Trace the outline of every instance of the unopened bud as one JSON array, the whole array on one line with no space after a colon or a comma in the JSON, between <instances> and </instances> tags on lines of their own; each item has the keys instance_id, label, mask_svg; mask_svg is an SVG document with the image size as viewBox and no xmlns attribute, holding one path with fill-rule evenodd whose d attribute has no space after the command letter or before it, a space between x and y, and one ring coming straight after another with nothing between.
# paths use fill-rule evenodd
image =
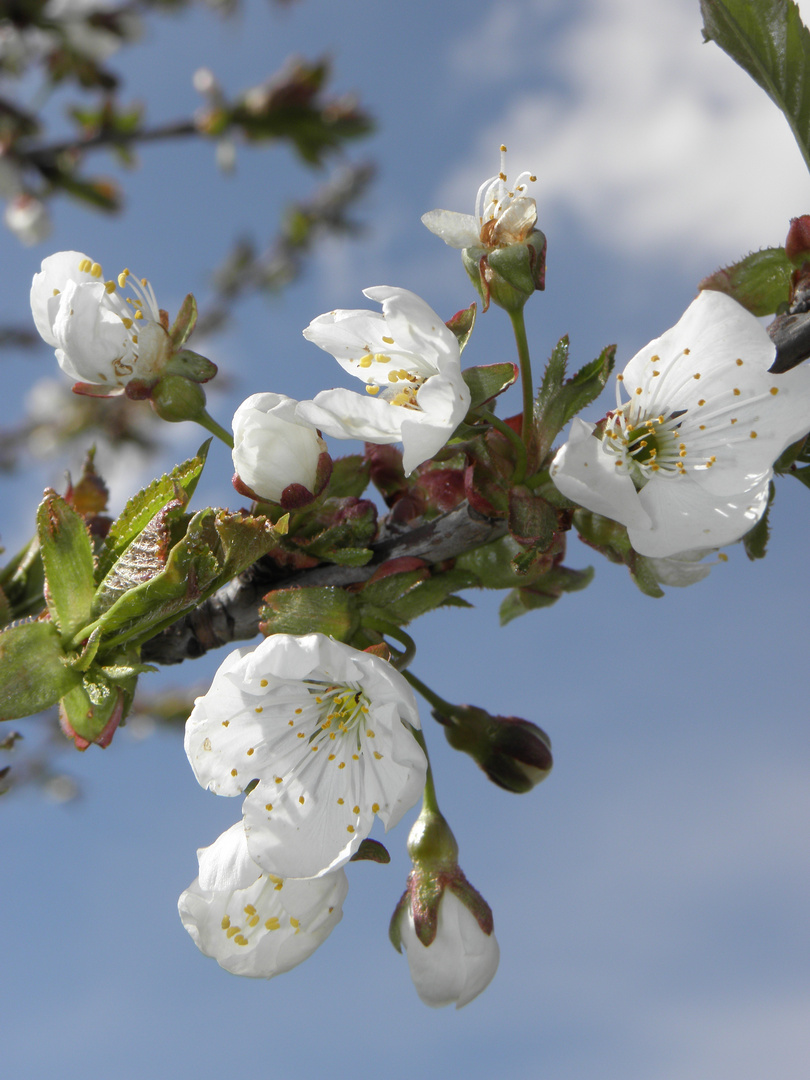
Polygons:
<instances>
[{"instance_id":1,"label":"unopened bud","mask_svg":"<svg viewBox=\"0 0 810 1080\"><path fill-rule=\"evenodd\" d=\"M150 398L154 411L163 419L170 422L178 422L188 420L195 421L205 410L206 398L205 393L199 384L178 375L170 375L161 379L151 391Z\"/></svg>"}]
</instances>

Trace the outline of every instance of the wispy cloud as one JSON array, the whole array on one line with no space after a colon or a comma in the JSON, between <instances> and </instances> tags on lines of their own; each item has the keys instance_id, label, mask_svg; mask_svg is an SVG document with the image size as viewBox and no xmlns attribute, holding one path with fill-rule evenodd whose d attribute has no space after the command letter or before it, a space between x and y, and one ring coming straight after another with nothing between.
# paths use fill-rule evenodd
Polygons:
<instances>
[{"instance_id":1,"label":"wispy cloud","mask_svg":"<svg viewBox=\"0 0 810 1080\"><path fill-rule=\"evenodd\" d=\"M688 267L736 257L752 248L783 242L789 216L810 210L810 182L788 127L771 102L715 45L702 43L698 4L649 4L641 0L587 0L577 5L576 17L554 24L545 0L516 0L495 5L449 54L454 79L470 79L470 93L487 83L502 99L501 115L492 122L490 107L467 160L449 176L437 196L440 205L466 211L482 178L494 172L497 146L504 141L513 153L509 171L531 168L538 176L536 193L543 223L572 217L591 240L618 255L667 258ZM541 72L542 85L533 90L532 72ZM474 56L487 58L485 66L469 63Z\"/></svg>"}]
</instances>

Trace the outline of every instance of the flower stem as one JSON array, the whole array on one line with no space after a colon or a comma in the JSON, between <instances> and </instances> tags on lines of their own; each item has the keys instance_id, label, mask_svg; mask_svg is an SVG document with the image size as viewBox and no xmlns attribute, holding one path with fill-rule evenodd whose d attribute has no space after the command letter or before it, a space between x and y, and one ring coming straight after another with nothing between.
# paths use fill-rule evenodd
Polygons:
<instances>
[{"instance_id":1,"label":"flower stem","mask_svg":"<svg viewBox=\"0 0 810 1080\"><path fill-rule=\"evenodd\" d=\"M231 449L233 449L234 443L233 438L230 433L219 425L208 413L204 408L193 418L197 423L212 434L217 437Z\"/></svg>"},{"instance_id":2,"label":"flower stem","mask_svg":"<svg viewBox=\"0 0 810 1080\"><path fill-rule=\"evenodd\" d=\"M400 652L392 650L393 656L391 661L394 667L407 676L405 669L413 660L416 654L416 646L414 640L396 624L378 616L364 616L363 622L364 626L375 631L381 635L390 637L397 641L404 646L404 651Z\"/></svg>"},{"instance_id":3,"label":"flower stem","mask_svg":"<svg viewBox=\"0 0 810 1080\"><path fill-rule=\"evenodd\" d=\"M426 777L423 795L423 805L422 812L426 812L434 814L440 814L429 755L423 732L420 730L413 730L413 735L423 750L427 761L427 768Z\"/></svg>"},{"instance_id":4,"label":"flower stem","mask_svg":"<svg viewBox=\"0 0 810 1080\"><path fill-rule=\"evenodd\" d=\"M403 671L402 674L413 687L426 701L443 714L448 715L452 715L453 707L432 690L410 671Z\"/></svg>"},{"instance_id":5,"label":"flower stem","mask_svg":"<svg viewBox=\"0 0 810 1080\"><path fill-rule=\"evenodd\" d=\"M512 485L523 483L527 469L527 453L525 444L510 425L486 408L480 407L476 411L476 415L478 415L507 438L515 451L516 459L514 472L512 478Z\"/></svg>"},{"instance_id":6,"label":"flower stem","mask_svg":"<svg viewBox=\"0 0 810 1080\"><path fill-rule=\"evenodd\" d=\"M522 436L524 445L528 445L533 413L533 383L528 342L522 308L515 310L509 310L509 316L511 321L516 342L520 365L523 400Z\"/></svg>"}]
</instances>

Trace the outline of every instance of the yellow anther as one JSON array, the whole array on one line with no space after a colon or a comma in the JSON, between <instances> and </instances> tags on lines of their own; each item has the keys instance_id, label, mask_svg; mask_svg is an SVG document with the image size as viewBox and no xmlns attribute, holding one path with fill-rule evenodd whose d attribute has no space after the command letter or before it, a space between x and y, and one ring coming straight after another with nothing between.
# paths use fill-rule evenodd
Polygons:
<instances>
[{"instance_id":1,"label":"yellow anther","mask_svg":"<svg viewBox=\"0 0 810 1080\"><path fill-rule=\"evenodd\" d=\"M390 345L394 344L394 340L393 337L382 336L382 340L383 342Z\"/></svg>"},{"instance_id":2,"label":"yellow anther","mask_svg":"<svg viewBox=\"0 0 810 1080\"><path fill-rule=\"evenodd\" d=\"M350 833L354 833L355 829L354 830L354 826L350 825L349 824L346 831Z\"/></svg>"},{"instance_id":3,"label":"yellow anther","mask_svg":"<svg viewBox=\"0 0 810 1080\"><path fill-rule=\"evenodd\" d=\"M689 348L684 348L683 352L685 356L686 355L689 355L691 351Z\"/></svg>"},{"instance_id":4,"label":"yellow anther","mask_svg":"<svg viewBox=\"0 0 810 1080\"><path fill-rule=\"evenodd\" d=\"M359 805L355 805L352 812L355 814L359 814L360 810L360 809Z\"/></svg>"},{"instance_id":5,"label":"yellow anther","mask_svg":"<svg viewBox=\"0 0 810 1080\"><path fill-rule=\"evenodd\" d=\"M338 805L344 805L344 800L342 797L337 800Z\"/></svg>"},{"instance_id":6,"label":"yellow anther","mask_svg":"<svg viewBox=\"0 0 810 1080\"><path fill-rule=\"evenodd\" d=\"M133 320L127 317L121 316L121 320L126 329L130 329L133 325Z\"/></svg>"},{"instance_id":7,"label":"yellow anther","mask_svg":"<svg viewBox=\"0 0 810 1080\"><path fill-rule=\"evenodd\" d=\"M275 777L275 782L278 786L279 785L283 783L283 778L279 777Z\"/></svg>"},{"instance_id":8,"label":"yellow anther","mask_svg":"<svg viewBox=\"0 0 810 1080\"><path fill-rule=\"evenodd\" d=\"M96 278L101 278L103 274L102 268L100 264L94 261L91 266L89 271L92 276Z\"/></svg>"},{"instance_id":9,"label":"yellow anther","mask_svg":"<svg viewBox=\"0 0 810 1080\"><path fill-rule=\"evenodd\" d=\"M358 366L362 368L370 368L373 362L373 357L370 353L366 353L358 362Z\"/></svg>"},{"instance_id":10,"label":"yellow anther","mask_svg":"<svg viewBox=\"0 0 810 1080\"><path fill-rule=\"evenodd\" d=\"M378 813L380 808L378 803L374 802L376 803L373 803L371 808L373 813Z\"/></svg>"},{"instance_id":11,"label":"yellow anther","mask_svg":"<svg viewBox=\"0 0 810 1080\"><path fill-rule=\"evenodd\" d=\"M260 681L260 686L264 688L268 685L268 681L267 679L263 679L261 680Z\"/></svg>"},{"instance_id":12,"label":"yellow anther","mask_svg":"<svg viewBox=\"0 0 810 1080\"><path fill-rule=\"evenodd\" d=\"M261 713L263 712L263 708L262 706L259 706L255 707L255 712L257 713Z\"/></svg>"},{"instance_id":13,"label":"yellow anther","mask_svg":"<svg viewBox=\"0 0 810 1080\"><path fill-rule=\"evenodd\" d=\"M289 720L287 725L292 727L294 726L294 722L293 720Z\"/></svg>"},{"instance_id":14,"label":"yellow anther","mask_svg":"<svg viewBox=\"0 0 810 1080\"><path fill-rule=\"evenodd\" d=\"M743 361L741 358L737 358L735 362L737 366L741 366L743 365Z\"/></svg>"},{"instance_id":15,"label":"yellow anther","mask_svg":"<svg viewBox=\"0 0 810 1080\"><path fill-rule=\"evenodd\" d=\"M375 738L375 733L371 730L366 730L365 735L369 738Z\"/></svg>"},{"instance_id":16,"label":"yellow anther","mask_svg":"<svg viewBox=\"0 0 810 1080\"><path fill-rule=\"evenodd\" d=\"M296 734L299 739L303 739L305 736L305 734L303 732L300 732Z\"/></svg>"},{"instance_id":17,"label":"yellow anther","mask_svg":"<svg viewBox=\"0 0 810 1080\"><path fill-rule=\"evenodd\" d=\"M260 919L260 915L256 914L249 919L249 926L254 927L259 924Z\"/></svg>"},{"instance_id":18,"label":"yellow anther","mask_svg":"<svg viewBox=\"0 0 810 1080\"><path fill-rule=\"evenodd\" d=\"M722 553L718 553L718 558L720 561L727 562L728 560L728 556L724 553L720 552Z\"/></svg>"},{"instance_id":19,"label":"yellow anther","mask_svg":"<svg viewBox=\"0 0 810 1080\"><path fill-rule=\"evenodd\" d=\"M706 425L699 425L699 430L704 430L706 429Z\"/></svg>"},{"instance_id":20,"label":"yellow anther","mask_svg":"<svg viewBox=\"0 0 810 1080\"><path fill-rule=\"evenodd\" d=\"M696 373L692 376L695 380L699 380L701 377L700 373Z\"/></svg>"},{"instance_id":21,"label":"yellow anther","mask_svg":"<svg viewBox=\"0 0 810 1080\"><path fill-rule=\"evenodd\" d=\"M227 938L232 938L237 934L241 933L241 927L235 926L230 926L226 933Z\"/></svg>"},{"instance_id":22,"label":"yellow anther","mask_svg":"<svg viewBox=\"0 0 810 1080\"><path fill-rule=\"evenodd\" d=\"M55 288L54 287L52 294L54 297L60 295L60 290Z\"/></svg>"},{"instance_id":23,"label":"yellow anther","mask_svg":"<svg viewBox=\"0 0 810 1080\"><path fill-rule=\"evenodd\" d=\"M86 273L90 272L93 264L89 258L85 258L79 261L78 268L80 272Z\"/></svg>"},{"instance_id":24,"label":"yellow anther","mask_svg":"<svg viewBox=\"0 0 810 1080\"><path fill-rule=\"evenodd\" d=\"M355 761L359 760L359 756L357 754L353 754L352 757Z\"/></svg>"},{"instance_id":25,"label":"yellow anther","mask_svg":"<svg viewBox=\"0 0 810 1080\"><path fill-rule=\"evenodd\" d=\"M265 808L268 812L272 811L273 807L273 804L269 803L265 804Z\"/></svg>"},{"instance_id":26,"label":"yellow anther","mask_svg":"<svg viewBox=\"0 0 810 1080\"><path fill-rule=\"evenodd\" d=\"M376 751L374 751L374 755L373 755L376 760L381 760L383 756L382 754Z\"/></svg>"},{"instance_id":27,"label":"yellow anther","mask_svg":"<svg viewBox=\"0 0 810 1080\"><path fill-rule=\"evenodd\" d=\"M399 379L399 374L394 371L389 372L388 379L390 383L396 383Z\"/></svg>"},{"instance_id":28,"label":"yellow anther","mask_svg":"<svg viewBox=\"0 0 810 1080\"><path fill-rule=\"evenodd\" d=\"M737 423L738 422L738 418L732 418L730 422L732 425Z\"/></svg>"},{"instance_id":29,"label":"yellow anther","mask_svg":"<svg viewBox=\"0 0 810 1080\"><path fill-rule=\"evenodd\" d=\"M656 370L655 369L652 373L653 377L657 377L660 375L660 371Z\"/></svg>"},{"instance_id":30,"label":"yellow anther","mask_svg":"<svg viewBox=\"0 0 810 1080\"><path fill-rule=\"evenodd\" d=\"M301 805L303 805L305 801L305 797L302 795L303 796L299 796L299 800L298 800Z\"/></svg>"},{"instance_id":31,"label":"yellow anther","mask_svg":"<svg viewBox=\"0 0 810 1080\"><path fill-rule=\"evenodd\" d=\"M303 709L299 707L295 709L295 715L300 715L303 711Z\"/></svg>"},{"instance_id":32,"label":"yellow anther","mask_svg":"<svg viewBox=\"0 0 810 1080\"><path fill-rule=\"evenodd\" d=\"M230 926L230 920L228 915L224 915L221 922L221 928L226 931Z\"/></svg>"},{"instance_id":33,"label":"yellow anther","mask_svg":"<svg viewBox=\"0 0 810 1080\"><path fill-rule=\"evenodd\" d=\"M291 916L290 919L290 923L293 928L298 929L300 925L300 921L296 918Z\"/></svg>"},{"instance_id":34,"label":"yellow anther","mask_svg":"<svg viewBox=\"0 0 810 1080\"><path fill-rule=\"evenodd\" d=\"M698 405L701 406L705 405L705 399L701 399L698 401Z\"/></svg>"},{"instance_id":35,"label":"yellow anther","mask_svg":"<svg viewBox=\"0 0 810 1080\"><path fill-rule=\"evenodd\" d=\"M116 287L113 281L110 280L105 283L105 291L108 295L114 292Z\"/></svg>"},{"instance_id":36,"label":"yellow anther","mask_svg":"<svg viewBox=\"0 0 810 1080\"><path fill-rule=\"evenodd\" d=\"M252 756L255 752L254 748L249 748L246 752L247 756Z\"/></svg>"},{"instance_id":37,"label":"yellow anther","mask_svg":"<svg viewBox=\"0 0 810 1080\"><path fill-rule=\"evenodd\" d=\"M754 439L757 438L757 432L755 431L751 431L750 434L750 438Z\"/></svg>"},{"instance_id":38,"label":"yellow anther","mask_svg":"<svg viewBox=\"0 0 810 1080\"><path fill-rule=\"evenodd\" d=\"M341 769L345 768L345 762L341 762L338 764L338 768Z\"/></svg>"},{"instance_id":39,"label":"yellow anther","mask_svg":"<svg viewBox=\"0 0 810 1080\"><path fill-rule=\"evenodd\" d=\"M134 318L137 320L141 320L144 318L143 313L141 310L139 310L135 312Z\"/></svg>"},{"instance_id":40,"label":"yellow anther","mask_svg":"<svg viewBox=\"0 0 810 1080\"><path fill-rule=\"evenodd\" d=\"M254 906L248 903L243 909L244 913L250 916L252 916L257 912Z\"/></svg>"},{"instance_id":41,"label":"yellow anther","mask_svg":"<svg viewBox=\"0 0 810 1080\"><path fill-rule=\"evenodd\" d=\"M236 775L237 777L237 771L234 767L231 771L231 776L235 777Z\"/></svg>"},{"instance_id":42,"label":"yellow anther","mask_svg":"<svg viewBox=\"0 0 810 1080\"><path fill-rule=\"evenodd\" d=\"M226 720L222 722L222 726L223 726L227 728L231 722Z\"/></svg>"},{"instance_id":43,"label":"yellow anther","mask_svg":"<svg viewBox=\"0 0 810 1080\"><path fill-rule=\"evenodd\" d=\"M635 395L640 395L643 393L643 389L641 387L637 387L635 393L637 394Z\"/></svg>"},{"instance_id":44,"label":"yellow anther","mask_svg":"<svg viewBox=\"0 0 810 1080\"><path fill-rule=\"evenodd\" d=\"M368 394L372 395L376 395L380 389L379 385L367 384L365 389Z\"/></svg>"},{"instance_id":45,"label":"yellow anther","mask_svg":"<svg viewBox=\"0 0 810 1080\"><path fill-rule=\"evenodd\" d=\"M778 394L779 390L778 387L772 387L771 389L770 387L770 392L773 396L774 395Z\"/></svg>"},{"instance_id":46,"label":"yellow anther","mask_svg":"<svg viewBox=\"0 0 810 1080\"><path fill-rule=\"evenodd\" d=\"M242 946L248 946L248 940L241 933L235 936L234 941L237 945Z\"/></svg>"},{"instance_id":47,"label":"yellow anther","mask_svg":"<svg viewBox=\"0 0 810 1080\"><path fill-rule=\"evenodd\" d=\"M506 174L502 173L504 172L499 172L499 178L500 180L505 182L507 178Z\"/></svg>"},{"instance_id":48,"label":"yellow anther","mask_svg":"<svg viewBox=\"0 0 810 1080\"><path fill-rule=\"evenodd\" d=\"M283 879L280 877L271 873L268 873L268 877L270 881L279 886L283 884Z\"/></svg>"},{"instance_id":49,"label":"yellow anther","mask_svg":"<svg viewBox=\"0 0 810 1080\"><path fill-rule=\"evenodd\" d=\"M270 931L276 930L280 928L280 925L278 917L272 917L267 919L264 925L267 930Z\"/></svg>"},{"instance_id":50,"label":"yellow anther","mask_svg":"<svg viewBox=\"0 0 810 1080\"><path fill-rule=\"evenodd\" d=\"M741 392L739 388L734 388L733 391L734 396L740 396Z\"/></svg>"}]
</instances>

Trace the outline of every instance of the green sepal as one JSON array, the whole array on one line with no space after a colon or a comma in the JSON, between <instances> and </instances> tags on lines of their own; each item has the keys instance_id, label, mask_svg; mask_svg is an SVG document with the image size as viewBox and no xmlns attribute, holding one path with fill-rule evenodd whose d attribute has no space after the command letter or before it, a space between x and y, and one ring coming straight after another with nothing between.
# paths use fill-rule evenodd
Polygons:
<instances>
[{"instance_id":1,"label":"green sepal","mask_svg":"<svg viewBox=\"0 0 810 1080\"><path fill-rule=\"evenodd\" d=\"M259 629L266 636L277 633L301 635L317 631L344 642L350 642L360 625L356 595L347 593L343 588L328 586L277 589L267 594L259 611Z\"/></svg>"},{"instance_id":2,"label":"green sepal","mask_svg":"<svg viewBox=\"0 0 810 1080\"><path fill-rule=\"evenodd\" d=\"M181 305L176 318L169 332L171 343L174 350L180 349L192 333L197 321L198 311L195 297L188 293Z\"/></svg>"},{"instance_id":3,"label":"green sepal","mask_svg":"<svg viewBox=\"0 0 810 1080\"><path fill-rule=\"evenodd\" d=\"M806 466L793 468L786 474L794 477L810 489L810 465Z\"/></svg>"},{"instance_id":4,"label":"green sepal","mask_svg":"<svg viewBox=\"0 0 810 1080\"><path fill-rule=\"evenodd\" d=\"M753 561L765 557L767 546L770 536L769 514L776 492L775 484L772 480L769 485L769 494L768 503L762 516L757 523L742 539L745 552L749 559Z\"/></svg>"},{"instance_id":5,"label":"green sepal","mask_svg":"<svg viewBox=\"0 0 810 1080\"><path fill-rule=\"evenodd\" d=\"M468 307L457 312L446 324L456 337L461 354L468 343L475 325L477 310L477 305L475 302Z\"/></svg>"},{"instance_id":6,"label":"green sepal","mask_svg":"<svg viewBox=\"0 0 810 1080\"><path fill-rule=\"evenodd\" d=\"M513 619L529 611L553 605L563 593L580 591L593 581L594 570L591 566L583 570L575 570L562 566L553 568L541 577L535 585L523 587L513 590L502 602L499 612L501 625L505 625Z\"/></svg>"},{"instance_id":7,"label":"green sepal","mask_svg":"<svg viewBox=\"0 0 810 1080\"><path fill-rule=\"evenodd\" d=\"M188 349L179 349L166 362L161 373L161 382L168 376L181 378L194 383L206 383L216 376L218 369L214 363L200 354Z\"/></svg>"},{"instance_id":8,"label":"green sepal","mask_svg":"<svg viewBox=\"0 0 810 1080\"><path fill-rule=\"evenodd\" d=\"M468 368L462 371L462 376L471 394L470 410L474 410L495 398L506 390L516 382L519 371L518 366L510 362L503 362L490 365L477 366Z\"/></svg>"},{"instance_id":9,"label":"green sepal","mask_svg":"<svg viewBox=\"0 0 810 1080\"><path fill-rule=\"evenodd\" d=\"M793 268L782 247L766 249L751 253L739 262L720 269L701 281L699 285L699 290L715 290L729 295L754 315L759 317L771 315L790 300L791 280Z\"/></svg>"},{"instance_id":10,"label":"green sepal","mask_svg":"<svg viewBox=\"0 0 810 1080\"><path fill-rule=\"evenodd\" d=\"M810 169L810 34L802 22L798 7L792 0L701 0L701 11L704 19L703 34L705 40L712 40L749 74L774 102L786 118L806 163Z\"/></svg>"},{"instance_id":11,"label":"green sepal","mask_svg":"<svg viewBox=\"0 0 810 1080\"><path fill-rule=\"evenodd\" d=\"M32 621L9 626L0 633L0 720L17 719L36 713L54 704L80 682L81 676L65 665L65 656L58 630L51 621Z\"/></svg>"},{"instance_id":12,"label":"green sepal","mask_svg":"<svg viewBox=\"0 0 810 1080\"><path fill-rule=\"evenodd\" d=\"M142 531L155 515L170 501L178 497L178 489L186 494L185 503L193 494L203 468L211 441L210 437L200 448L194 457L175 467L171 472L152 482L129 500L122 513L112 525L106 539L104 548L99 557L96 580L101 581L126 548Z\"/></svg>"},{"instance_id":13,"label":"green sepal","mask_svg":"<svg viewBox=\"0 0 810 1080\"><path fill-rule=\"evenodd\" d=\"M46 580L45 595L51 615L65 642L69 641L77 630L89 622L93 595L95 591L93 549L84 519L55 492L49 489L37 512L37 527Z\"/></svg>"},{"instance_id":14,"label":"green sepal","mask_svg":"<svg viewBox=\"0 0 810 1080\"><path fill-rule=\"evenodd\" d=\"M356 852L351 856L349 861L371 861L380 864L386 864L390 863L390 855L385 846L378 841L367 838L362 841Z\"/></svg>"},{"instance_id":15,"label":"green sepal","mask_svg":"<svg viewBox=\"0 0 810 1080\"><path fill-rule=\"evenodd\" d=\"M371 463L360 454L333 459L333 466L327 490L329 498L337 498L360 497L368 486L370 475Z\"/></svg>"},{"instance_id":16,"label":"green sepal","mask_svg":"<svg viewBox=\"0 0 810 1080\"><path fill-rule=\"evenodd\" d=\"M407 918L407 912L409 905L409 893L405 891L396 905L389 924L389 940L398 953L402 953L401 927L400 926L401 919Z\"/></svg>"},{"instance_id":17,"label":"green sepal","mask_svg":"<svg viewBox=\"0 0 810 1080\"><path fill-rule=\"evenodd\" d=\"M651 598L663 598L665 594L649 560L632 550L627 560L631 578L640 591Z\"/></svg>"},{"instance_id":18,"label":"green sepal","mask_svg":"<svg viewBox=\"0 0 810 1080\"><path fill-rule=\"evenodd\" d=\"M72 669L78 672L83 672L87 671L95 659L101 640L101 630L97 627L90 635L86 641L81 651L78 655L74 654L68 657L66 661Z\"/></svg>"},{"instance_id":19,"label":"green sepal","mask_svg":"<svg viewBox=\"0 0 810 1080\"><path fill-rule=\"evenodd\" d=\"M606 384L613 367L616 345L607 346L597 358L579 370L572 378L565 380L569 346L568 337L564 336L555 346L545 372L534 406L534 428L538 463L542 463L551 449L554 439L570 419L598 397Z\"/></svg>"}]
</instances>

